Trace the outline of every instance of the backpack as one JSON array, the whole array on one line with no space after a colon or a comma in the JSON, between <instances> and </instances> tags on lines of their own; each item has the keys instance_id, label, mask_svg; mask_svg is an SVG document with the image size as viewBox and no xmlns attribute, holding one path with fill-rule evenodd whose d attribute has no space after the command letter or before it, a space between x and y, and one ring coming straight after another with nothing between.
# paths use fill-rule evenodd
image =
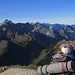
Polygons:
<instances>
[{"instance_id":1,"label":"backpack","mask_svg":"<svg viewBox=\"0 0 75 75\"><path fill-rule=\"evenodd\" d=\"M72 60L75 61L75 50L74 50L70 53L65 55L61 54L56 54L52 56L53 60L53 63L63 62L67 62ZM69 72L62 74L58 74L61 75L75 75L75 73L71 73L68 71Z\"/></svg>"}]
</instances>

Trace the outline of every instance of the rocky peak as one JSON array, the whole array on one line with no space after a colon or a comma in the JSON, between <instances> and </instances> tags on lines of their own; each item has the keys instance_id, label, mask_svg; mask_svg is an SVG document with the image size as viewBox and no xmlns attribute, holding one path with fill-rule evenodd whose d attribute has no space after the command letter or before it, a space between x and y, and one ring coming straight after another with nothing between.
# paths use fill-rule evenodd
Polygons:
<instances>
[{"instance_id":1,"label":"rocky peak","mask_svg":"<svg viewBox=\"0 0 75 75\"><path fill-rule=\"evenodd\" d=\"M4 25L13 24L11 20L6 19L5 21L0 24Z\"/></svg>"},{"instance_id":2,"label":"rocky peak","mask_svg":"<svg viewBox=\"0 0 75 75\"><path fill-rule=\"evenodd\" d=\"M55 38L55 34L54 31L53 26L50 26L48 33L47 31L47 36L49 36L53 38Z\"/></svg>"},{"instance_id":3,"label":"rocky peak","mask_svg":"<svg viewBox=\"0 0 75 75\"><path fill-rule=\"evenodd\" d=\"M7 23L10 21L7 19L4 21Z\"/></svg>"},{"instance_id":4,"label":"rocky peak","mask_svg":"<svg viewBox=\"0 0 75 75\"><path fill-rule=\"evenodd\" d=\"M4 21L7 23L11 23L12 25L12 21L7 19Z\"/></svg>"},{"instance_id":5,"label":"rocky peak","mask_svg":"<svg viewBox=\"0 0 75 75\"><path fill-rule=\"evenodd\" d=\"M68 32L73 33L74 31L74 29L69 25L65 25L64 27L64 31L65 30Z\"/></svg>"}]
</instances>

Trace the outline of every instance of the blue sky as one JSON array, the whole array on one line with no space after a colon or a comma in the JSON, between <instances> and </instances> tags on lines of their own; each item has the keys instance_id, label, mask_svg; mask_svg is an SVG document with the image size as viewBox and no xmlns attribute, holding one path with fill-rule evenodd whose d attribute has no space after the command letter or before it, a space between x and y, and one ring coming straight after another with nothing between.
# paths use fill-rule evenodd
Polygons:
<instances>
[{"instance_id":1,"label":"blue sky","mask_svg":"<svg viewBox=\"0 0 75 75\"><path fill-rule=\"evenodd\" d=\"M28 22L40 22L51 23L55 23L70 24L75 24L75 0L0 0L0 22L4 21L6 19L12 20L14 22L25 22L23 23Z\"/></svg>"}]
</instances>

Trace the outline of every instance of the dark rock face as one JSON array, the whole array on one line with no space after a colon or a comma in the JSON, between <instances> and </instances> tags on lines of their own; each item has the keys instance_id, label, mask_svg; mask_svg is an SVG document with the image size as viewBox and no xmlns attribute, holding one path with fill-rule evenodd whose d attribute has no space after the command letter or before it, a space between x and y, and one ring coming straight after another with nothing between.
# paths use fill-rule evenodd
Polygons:
<instances>
[{"instance_id":1,"label":"dark rock face","mask_svg":"<svg viewBox=\"0 0 75 75\"><path fill-rule=\"evenodd\" d=\"M10 43L9 41L8 46L7 48L9 49L5 49L5 52L4 50L0 56L0 64L1 66L10 65L14 65L18 64L23 65L29 65L34 58L37 57L44 48L45 47L43 47L39 45L35 42L29 42L27 46L25 47L23 47L11 42Z\"/></svg>"}]
</instances>

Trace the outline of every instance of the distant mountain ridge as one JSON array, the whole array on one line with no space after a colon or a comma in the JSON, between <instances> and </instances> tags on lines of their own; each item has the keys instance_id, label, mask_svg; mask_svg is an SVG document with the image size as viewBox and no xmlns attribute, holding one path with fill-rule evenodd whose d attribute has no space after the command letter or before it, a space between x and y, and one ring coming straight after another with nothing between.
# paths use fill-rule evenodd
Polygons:
<instances>
[{"instance_id":1,"label":"distant mountain ridge","mask_svg":"<svg viewBox=\"0 0 75 75\"><path fill-rule=\"evenodd\" d=\"M4 22L0 23L0 33L2 37L5 35L2 36L2 34L3 34L9 31L14 33L15 34L16 33L20 35L25 34L23 33L28 33L34 36L36 35L38 38L37 34L46 36L55 40L60 40L58 39L60 35L62 41L62 39L67 39L74 40L75 38L75 25L71 25L57 24L41 23L37 22L38 23L28 23L30 22L24 23L16 23L16 24L11 21L12 20L7 20L7 18Z\"/></svg>"}]
</instances>

